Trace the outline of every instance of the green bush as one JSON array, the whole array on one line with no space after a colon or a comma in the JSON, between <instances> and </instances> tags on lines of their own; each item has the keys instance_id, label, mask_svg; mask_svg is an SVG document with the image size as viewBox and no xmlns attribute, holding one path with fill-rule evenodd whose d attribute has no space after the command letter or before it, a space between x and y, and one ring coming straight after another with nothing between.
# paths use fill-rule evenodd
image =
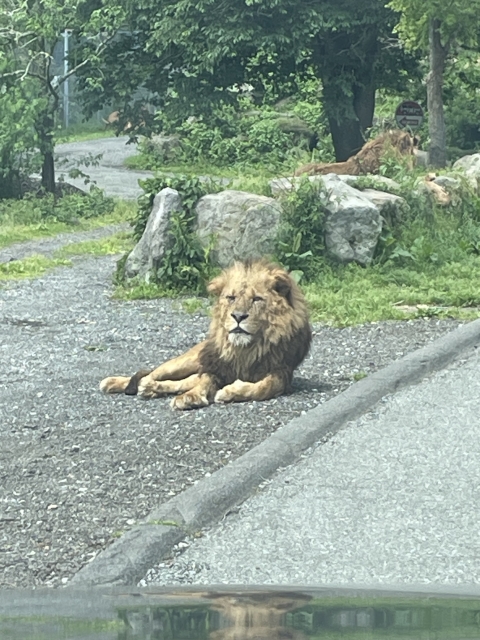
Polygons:
<instances>
[{"instance_id":1,"label":"green bush","mask_svg":"<svg viewBox=\"0 0 480 640\"><path fill-rule=\"evenodd\" d=\"M155 196L163 189L168 187L177 190L180 194L184 210L189 211L192 215L194 206L199 199L205 195L217 192L221 189L213 180L201 180L197 177L191 177L180 175L173 177L157 176L139 181L139 183L144 192L138 199L138 212L133 222L134 236L136 240L140 239L145 229L149 216L151 212Z\"/></svg>"},{"instance_id":2,"label":"green bush","mask_svg":"<svg viewBox=\"0 0 480 640\"><path fill-rule=\"evenodd\" d=\"M325 252L324 234L325 206L324 207L325 190L322 184L309 181L308 178L303 178L295 189L282 198L282 217L276 245L276 256L283 265L290 271L295 272L298 278L302 277L307 281L314 279L325 262L324 256Z\"/></svg>"},{"instance_id":3,"label":"green bush","mask_svg":"<svg viewBox=\"0 0 480 640\"><path fill-rule=\"evenodd\" d=\"M39 197L33 194L27 194L20 200L0 200L0 224L22 225L35 224L48 221L55 221L67 223L74 223L79 220L92 218L111 213L115 207L115 201L111 198L105 197L100 189L93 187L89 194L76 194L68 195L58 198L50 194Z\"/></svg>"},{"instance_id":4,"label":"green bush","mask_svg":"<svg viewBox=\"0 0 480 640\"><path fill-rule=\"evenodd\" d=\"M210 256L214 240L205 249L200 243L193 229L195 219L194 212L195 205L202 196L218 191L218 186L211 182L179 175L173 178L159 176L139 182L145 192L139 199L138 215L133 222L135 240L140 240L148 220L156 193L167 187L175 189L179 192L182 202L182 209L172 214L168 232L171 241L157 269L153 282L159 285L164 293L205 293L206 284L213 270ZM117 284L125 284L123 273L125 261L122 261L114 279Z\"/></svg>"},{"instance_id":5,"label":"green bush","mask_svg":"<svg viewBox=\"0 0 480 640\"><path fill-rule=\"evenodd\" d=\"M452 194L451 203L447 206L439 206L429 194L418 190L418 178L410 176L400 180L400 189L396 192L406 200L408 207L400 219L388 217L376 250L375 263L395 265L397 267L409 267L415 270L427 269L433 265L437 266L463 260L468 254L478 254L480 247L480 198L465 181L461 182L461 187Z\"/></svg>"}]
</instances>

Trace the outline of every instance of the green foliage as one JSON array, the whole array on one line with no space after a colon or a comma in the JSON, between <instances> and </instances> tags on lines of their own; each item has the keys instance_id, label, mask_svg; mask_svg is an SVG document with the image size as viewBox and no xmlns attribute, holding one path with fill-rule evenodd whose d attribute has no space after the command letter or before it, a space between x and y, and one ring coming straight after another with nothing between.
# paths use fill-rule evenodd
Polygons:
<instances>
[{"instance_id":1,"label":"green foliage","mask_svg":"<svg viewBox=\"0 0 480 640\"><path fill-rule=\"evenodd\" d=\"M0 224L5 225L33 224L47 222L77 223L82 220L104 216L113 212L115 208L115 200L105 197L100 189L93 187L89 194L77 194L67 195L61 198L56 198L51 194L40 197L28 193L22 200L13 201L5 200L0 202Z\"/></svg>"},{"instance_id":2,"label":"green foliage","mask_svg":"<svg viewBox=\"0 0 480 640\"><path fill-rule=\"evenodd\" d=\"M478 29L477 23L480 10L480 0L453 0L447 3L438 2L438 0L424 0L420 3L416 0L390 0L389 5L392 9L400 13L400 20L397 29L406 45L410 48L428 49L428 25L431 18L440 21L440 33L443 45L448 45L453 42L475 47L477 45Z\"/></svg>"},{"instance_id":3,"label":"green foliage","mask_svg":"<svg viewBox=\"0 0 480 640\"><path fill-rule=\"evenodd\" d=\"M288 270L294 272L297 278L304 277L308 281L312 279L317 275L324 261L324 245L325 193L323 185L317 182L312 182L307 178L303 178L296 188L282 198L282 218L276 246L276 256Z\"/></svg>"},{"instance_id":4,"label":"green foliage","mask_svg":"<svg viewBox=\"0 0 480 640\"><path fill-rule=\"evenodd\" d=\"M386 222L377 248L375 262L382 264L391 264L397 267L408 267L418 271L429 268L433 265L439 266L455 262L461 262L469 255L478 254L480 235L479 229L480 221L480 198L465 181L460 181L460 187L453 192L451 203L445 207L438 206L429 193L418 189L421 181L412 176L405 176L402 181L397 174L395 178L402 183L397 193L405 199L408 205L400 218L391 217Z\"/></svg>"},{"instance_id":5,"label":"green foliage","mask_svg":"<svg viewBox=\"0 0 480 640\"><path fill-rule=\"evenodd\" d=\"M38 255L34 255L23 260L18 260L0 264L0 282L4 280L12 280L28 278L34 278L43 275L46 271L58 266L71 266L71 261L58 258L53 259Z\"/></svg>"},{"instance_id":6,"label":"green foliage","mask_svg":"<svg viewBox=\"0 0 480 640\"><path fill-rule=\"evenodd\" d=\"M173 178L157 177L140 182L145 194L139 198L139 212L134 224L134 237L138 240L142 235L152 208L154 197L161 190L167 187L175 189L179 192L182 202L182 210L172 213L167 234L167 248L152 280L153 285L160 285L162 291L173 293L185 292L200 293L205 291L206 282L209 278L212 271L211 252L215 239L204 249L193 230L195 217L194 206L202 196L219 190L211 182L183 176ZM119 267L115 278L116 284L125 284L123 276L124 261Z\"/></svg>"},{"instance_id":7,"label":"green foliage","mask_svg":"<svg viewBox=\"0 0 480 640\"><path fill-rule=\"evenodd\" d=\"M126 3L125 30L110 42L98 59L100 68L93 73L79 69L79 82L85 90L84 97L91 113L108 101L131 113L138 86L148 92L148 101L158 107L157 130L166 130L170 121L176 127L201 115L208 118L219 105L235 104L248 86L253 108L263 105L271 106L296 93L302 82L307 81L317 84L311 95L322 85L322 96L315 95L314 106L304 97L296 115L307 119L312 126L322 125L320 132L322 138L327 124L338 123L333 135L346 134L345 121L361 142L361 130L370 125L377 68L381 68L383 84L405 87L409 78L398 71L406 59L392 46L382 46L382 41L392 43L393 12L386 8L383 0L341 0L333 4L330 0L274 0L239 3L233 0L223 2L187 0L146 0L141 5ZM218 138L209 134L198 122L191 132L194 147L217 153L227 161L237 155L237 146L231 143L220 143ZM281 142L275 128L266 123L258 131L260 149L266 141L269 149ZM106 0L105 5L112 9L117 5L116 0ZM231 140L230 136L221 128L221 140ZM248 145L258 153L257 143ZM346 145L350 136L342 135Z\"/></svg>"},{"instance_id":8,"label":"green foliage","mask_svg":"<svg viewBox=\"0 0 480 640\"><path fill-rule=\"evenodd\" d=\"M444 85L445 116L447 139L447 146L469 150L480 147L480 103L478 96L480 85L480 66L478 62L478 51L463 51L458 52L454 61L449 62L446 69Z\"/></svg>"},{"instance_id":9,"label":"green foliage","mask_svg":"<svg viewBox=\"0 0 480 640\"><path fill-rule=\"evenodd\" d=\"M170 219L170 226L168 231L169 241L169 247L166 251L157 270L156 277L157 282L177 292L204 293L207 281L212 269L210 254L213 243L204 250L193 230L194 217L187 209L172 215Z\"/></svg>"},{"instance_id":10,"label":"green foliage","mask_svg":"<svg viewBox=\"0 0 480 640\"><path fill-rule=\"evenodd\" d=\"M140 185L144 191L143 195L138 198L138 214L133 222L134 236L136 240L140 239L146 226L153 204L155 196L163 189L168 187L177 190L180 194L182 201L183 209L193 216L193 208L198 200L205 195L220 191L219 187L211 180L201 180L197 177L184 176L181 175L173 177L159 176L140 181Z\"/></svg>"},{"instance_id":11,"label":"green foliage","mask_svg":"<svg viewBox=\"0 0 480 640\"><path fill-rule=\"evenodd\" d=\"M60 104L61 88L66 80L81 68L92 65L119 23L121 12L120 8L94 8L88 0L2 0L0 15L0 91L2 106L13 105L13 113L9 113L7 119L7 136L0 129L0 151L4 144L4 138L9 137L21 147L32 148L35 144L42 158L42 188L51 193L55 193L54 144L55 122ZM71 32L70 69L65 75L55 64L55 48L67 26ZM15 171L15 161L18 151L14 149L6 164L9 172ZM87 41L93 45L89 55L81 55L80 50ZM5 173L5 158L0 158L0 181Z\"/></svg>"},{"instance_id":12,"label":"green foliage","mask_svg":"<svg viewBox=\"0 0 480 640\"><path fill-rule=\"evenodd\" d=\"M220 167L228 166L238 169L261 165L263 169L271 172L285 164L294 165L296 158L301 150L306 151L308 137L312 134L307 125L291 114L287 117L269 108L253 108L248 102L242 101L238 109L226 104L220 105L210 114L187 119L179 124L164 122L165 132L178 134L182 144L169 159L163 153L155 151L155 147L147 141L143 144L143 149L151 157L150 168L156 169L178 162L193 164L206 163ZM301 130L302 126L306 133L302 135ZM295 131L295 124L300 131Z\"/></svg>"}]
</instances>

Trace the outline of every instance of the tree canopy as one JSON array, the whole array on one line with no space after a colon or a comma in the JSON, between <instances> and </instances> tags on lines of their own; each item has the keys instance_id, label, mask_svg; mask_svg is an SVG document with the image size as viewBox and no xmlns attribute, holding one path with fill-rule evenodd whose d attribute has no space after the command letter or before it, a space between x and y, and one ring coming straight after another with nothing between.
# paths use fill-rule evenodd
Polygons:
<instances>
[{"instance_id":1,"label":"tree canopy","mask_svg":"<svg viewBox=\"0 0 480 640\"><path fill-rule=\"evenodd\" d=\"M398 83L398 64L391 63L394 58L411 65L397 47L392 55L394 15L382 0L323 0L313 3L306 0L215 0L144 0L135 3L124 0L125 19L122 30L105 51L97 74L85 73L82 83L92 110L106 97L126 107L140 85L156 96L161 109L174 108L177 113L186 116L216 100L230 100L227 87L249 83L260 96L267 85L275 88L278 97L284 97L302 75L313 72L322 83L324 108L329 122L337 158L343 160L359 149L364 141L363 132L372 124L375 91L379 74L384 82Z\"/></svg>"},{"instance_id":2,"label":"tree canopy","mask_svg":"<svg viewBox=\"0 0 480 640\"><path fill-rule=\"evenodd\" d=\"M407 48L419 50L429 54L429 72L426 79L427 89L427 107L429 114L430 149L429 156L431 164L441 167L446 165L446 130L443 107L443 77L448 56L457 53L460 47L474 47L478 50L478 39L480 32L478 26L478 15L480 15L480 0L453 0L447 3L436 0L391 0L389 6L400 13L400 19L396 28Z\"/></svg>"}]
</instances>

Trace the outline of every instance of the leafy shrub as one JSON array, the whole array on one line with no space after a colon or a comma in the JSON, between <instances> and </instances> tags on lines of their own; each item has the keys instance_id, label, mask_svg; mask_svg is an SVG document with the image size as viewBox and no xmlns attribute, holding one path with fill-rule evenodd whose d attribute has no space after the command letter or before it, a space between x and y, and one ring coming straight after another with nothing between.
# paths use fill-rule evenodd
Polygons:
<instances>
[{"instance_id":1,"label":"leafy shrub","mask_svg":"<svg viewBox=\"0 0 480 640\"><path fill-rule=\"evenodd\" d=\"M286 195L282 200L282 218L276 246L276 256L287 269L296 273L297 277L304 277L307 281L313 279L318 273L324 262L325 245L324 236L325 205L324 204L325 192L322 184L309 181L307 177L300 181L297 188Z\"/></svg>"},{"instance_id":2,"label":"leafy shrub","mask_svg":"<svg viewBox=\"0 0 480 640\"><path fill-rule=\"evenodd\" d=\"M168 233L171 241L157 269L154 281L165 291L172 293L204 293L206 282L209 278L213 269L210 256L214 240L204 249L193 229L195 220L194 209L196 202L204 195L218 191L218 187L212 182L184 176L170 177L159 176L139 182L145 192L139 199L138 215L133 222L135 240L139 240L146 226L156 194L167 186L179 192L182 202L182 210L171 215ZM124 284L123 272L125 259L119 265L115 278L116 284Z\"/></svg>"},{"instance_id":3,"label":"leafy shrub","mask_svg":"<svg viewBox=\"0 0 480 640\"><path fill-rule=\"evenodd\" d=\"M152 209L154 199L158 192L167 187L175 189L180 193L184 209L193 215L193 208L198 200L205 195L219 191L219 187L211 180L201 180L197 177L191 177L181 175L173 177L158 176L140 181L139 183L144 192L138 199L138 214L133 222L134 234L134 239L139 240L144 232L148 219Z\"/></svg>"},{"instance_id":4,"label":"leafy shrub","mask_svg":"<svg viewBox=\"0 0 480 640\"><path fill-rule=\"evenodd\" d=\"M398 194L404 198L409 206L400 220L393 218L385 225L376 250L375 261L380 264L389 264L398 267L409 267L418 270L427 269L433 265L437 266L463 260L467 254L476 254L480 248L480 234L479 230L480 216L480 199L465 181L453 196L451 204L445 207L438 206L429 194L418 190L414 175L403 179Z\"/></svg>"},{"instance_id":5,"label":"leafy shrub","mask_svg":"<svg viewBox=\"0 0 480 640\"><path fill-rule=\"evenodd\" d=\"M87 219L111 213L115 207L115 201L111 198L105 197L100 189L94 188L87 194L76 194L66 195L61 198L55 198L52 193L39 197L33 194L27 194L20 200L0 200L0 223L14 225L39 223L49 221L57 221L67 223L74 223L81 219Z\"/></svg>"}]
</instances>

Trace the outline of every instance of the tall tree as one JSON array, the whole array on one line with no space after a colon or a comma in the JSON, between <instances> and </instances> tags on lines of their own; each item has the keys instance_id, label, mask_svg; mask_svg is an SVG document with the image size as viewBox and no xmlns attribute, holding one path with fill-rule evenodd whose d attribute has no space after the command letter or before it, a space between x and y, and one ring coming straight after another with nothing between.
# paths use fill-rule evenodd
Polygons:
<instances>
[{"instance_id":1,"label":"tall tree","mask_svg":"<svg viewBox=\"0 0 480 640\"><path fill-rule=\"evenodd\" d=\"M462 46L478 47L478 17L480 13L480 0L452 0L447 3L437 0L391 0L389 6L402 14L397 30L407 47L428 52L429 58L429 71L426 79L427 91L427 107L429 118L429 133L430 137L429 162L436 167L444 167L446 163L446 135L443 102L443 80L447 58Z\"/></svg>"},{"instance_id":2,"label":"tall tree","mask_svg":"<svg viewBox=\"0 0 480 640\"><path fill-rule=\"evenodd\" d=\"M120 104L128 102L128 94L133 95L139 83L147 90L158 95L160 108L167 108L173 101L178 112L182 105L186 113L193 112L200 102L204 104L216 99L228 100L228 87L249 83L259 90L263 78L285 85L296 75L313 68L322 84L324 104L331 130L337 159L344 160L361 147L364 141L364 132L372 123L376 83L375 74L382 51L381 39L391 35L394 23L393 12L386 8L383 0L225 0L144 0L140 3L123 0L127 16L123 31L105 52L102 72L95 76L85 76L84 83L92 109L97 107L106 96Z\"/></svg>"},{"instance_id":3,"label":"tall tree","mask_svg":"<svg viewBox=\"0 0 480 640\"><path fill-rule=\"evenodd\" d=\"M92 57L100 52L113 34L106 31L106 25L112 22L111 16L116 14L114 10L104 11L100 9L88 13L87 20L81 10L88 0L0 0L0 42L4 64L0 71L0 82L7 92L10 86L16 90L23 89L23 98L35 102L35 110L33 124L36 134L36 141L42 157L41 182L45 191L55 193L54 143L55 117L59 107L62 86L68 78L90 63ZM87 38L92 42L90 57L83 58L78 64L72 64L67 73L54 68L54 49L66 28L70 31L72 39Z\"/></svg>"}]
</instances>

